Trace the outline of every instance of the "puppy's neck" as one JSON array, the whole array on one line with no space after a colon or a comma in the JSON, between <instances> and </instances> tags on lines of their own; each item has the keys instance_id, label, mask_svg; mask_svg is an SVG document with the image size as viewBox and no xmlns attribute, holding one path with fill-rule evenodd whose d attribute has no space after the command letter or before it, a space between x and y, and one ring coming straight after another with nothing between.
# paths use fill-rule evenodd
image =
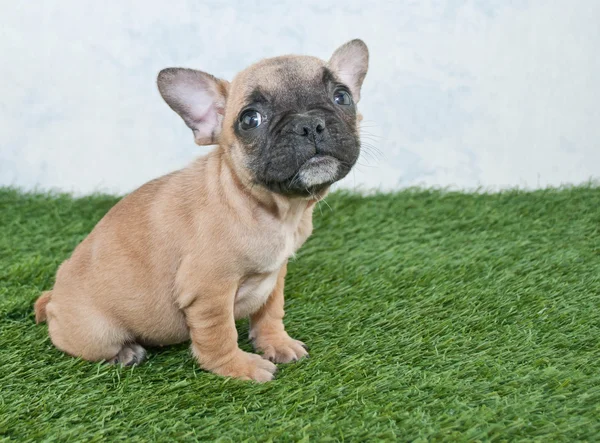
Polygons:
<instances>
[{"instance_id":1,"label":"puppy's neck","mask_svg":"<svg viewBox=\"0 0 600 443\"><path fill-rule=\"evenodd\" d=\"M220 146L208 155L213 158L208 160L218 163L218 181L223 197L227 200L229 205L234 206L239 210L242 205L252 212L260 211L278 219L282 221L299 217L307 210L312 210L317 201L325 197L327 190L317 196L305 197L291 197L275 193L253 182L248 174L236 169L226 149Z\"/></svg>"}]
</instances>

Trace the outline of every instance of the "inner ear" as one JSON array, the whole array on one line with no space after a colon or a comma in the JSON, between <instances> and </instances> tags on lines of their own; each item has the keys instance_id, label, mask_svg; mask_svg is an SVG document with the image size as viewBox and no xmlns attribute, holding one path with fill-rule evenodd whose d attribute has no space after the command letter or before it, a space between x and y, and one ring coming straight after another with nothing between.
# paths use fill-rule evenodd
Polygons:
<instances>
[{"instance_id":1,"label":"inner ear","mask_svg":"<svg viewBox=\"0 0 600 443\"><path fill-rule=\"evenodd\" d=\"M165 102L179 115L193 132L195 141L199 145L208 145L218 143L222 128L229 83L204 72L185 68L169 68L161 70L157 79L158 89Z\"/></svg>"},{"instance_id":2,"label":"inner ear","mask_svg":"<svg viewBox=\"0 0 600 443\"><path fill-rule=\"evenodd\" d=\"M337 49L332 56L328 64L329 69L349 88L356 103L360 100L360 91L368 69L369 55L368 49L365 43L361 39L356 39L346 43Z\"/></svg>"}]
</instances>

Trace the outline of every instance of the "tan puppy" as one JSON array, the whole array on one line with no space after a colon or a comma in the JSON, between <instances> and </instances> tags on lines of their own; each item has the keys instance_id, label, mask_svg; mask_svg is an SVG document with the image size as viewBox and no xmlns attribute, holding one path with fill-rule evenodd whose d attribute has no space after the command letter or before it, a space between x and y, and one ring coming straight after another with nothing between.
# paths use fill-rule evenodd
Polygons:
<instances>
[{"instance_id":1,"label":"tan puppy","mask_svg":"<svg viewBox=\"0 0 600 443\"><path fill-rule=\"evenodd\" d=\"M361 40L352 40L336 50L329 62L306 56L284 56L260 61L238 74L231 83L199 71L177 68L164 69L158 76L158 89L169 106L183 118L199 145L218 144L215 149L186 168L147 183L114 206L58 270L54 290L43 293L35 305L37 322L47 320L53 345L67 353L93 361L108 361L128 365L141 362L146 353L142 345L168 345L192 339L192 350L202 368L221 375L264 382L272 379L276 366L271 362L289 362L308 355L302 342L292 339L284 330L284 282L287 260L305 241L312 231L312 213L315 202L326 194L330 185L346 175L359 157L358 116L356 105L368 66L368 49ZM249 317L253 345L263 356L244 352L238 348L235 319Z\"/></svg>"}]
</instances>

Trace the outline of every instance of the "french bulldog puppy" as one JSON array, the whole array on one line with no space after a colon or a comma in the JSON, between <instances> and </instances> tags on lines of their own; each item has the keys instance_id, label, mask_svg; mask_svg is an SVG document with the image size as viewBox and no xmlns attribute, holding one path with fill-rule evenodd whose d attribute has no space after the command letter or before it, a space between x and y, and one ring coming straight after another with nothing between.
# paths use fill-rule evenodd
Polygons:
<instances>
[{"instance_id":1,"label":"french bulldog puppy","mask_svg":"<svg viewBox=\"0 0 600 443\"><path fill-rule=\"evenodd\" d=\"M272 380L277 364L293 361L308 355L303 343L290 337L284 329L284 283L287 261L312 232L312 214L315 203L326 195L331 184L346 176L358 159L360 147L358 124L361 118L356 106L368 67L368 49L362 40L353 40L338 48L328 62L310 56L283 56L262 60L239 73L231 83L198 70L171 67L160 72L157 81L160 94L192 131L197 145L217 145L215 149L185 168L147 183L116 204L59 268L53 290L44 292L35 304L36 322L47 321L51 340L58 349L90 361L105 361L127 365L140 363L146 354L143 346L162 346L190 340L192 350L201 368L220 375L261 382ZM250 337L258 354L244 352L238 347L235 320L250 316Z\"/></svg>"}]
</instances>

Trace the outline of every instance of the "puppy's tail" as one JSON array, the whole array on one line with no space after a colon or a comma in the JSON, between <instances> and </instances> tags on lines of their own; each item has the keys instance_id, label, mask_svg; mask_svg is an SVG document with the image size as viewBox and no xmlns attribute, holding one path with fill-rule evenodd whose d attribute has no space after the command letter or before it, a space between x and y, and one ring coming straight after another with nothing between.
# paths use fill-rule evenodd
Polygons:
<instances>
[{"instance_id":1,"label":"puppy's tail","mask_svg":"<svg viewBox=\"0 0 600 443\"><path fill-rule=\"evenodd\" d=\"M47 320L46 312L46 308L51 299L52 291L46 291L39 297L35 303L34 307L35 313L35 319L37 324L38 324Z\"/></svg>"}]
</instances>

